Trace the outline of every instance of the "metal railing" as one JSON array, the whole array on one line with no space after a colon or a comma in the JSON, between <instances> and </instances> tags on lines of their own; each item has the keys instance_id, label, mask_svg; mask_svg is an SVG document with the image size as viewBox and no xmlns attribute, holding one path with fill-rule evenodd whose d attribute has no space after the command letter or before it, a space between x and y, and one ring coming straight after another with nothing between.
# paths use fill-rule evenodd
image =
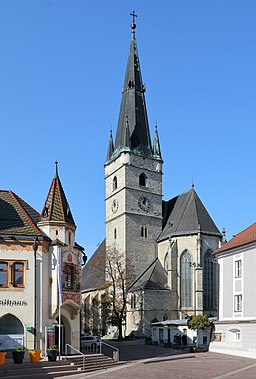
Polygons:
<instances>
[{"instance_id":1,"label":"metal railing","mask_svg":"<svg viewBox=\"0 0 256 379\"><path fill-rule=\"evenodd\" d=\"M112 349L113 349L113 359L117 362L119 362L119 349L105 342L101 341L100 344L100 354L102 354L102 345L104 345Z\"/></svg>"},{"instance_id":2,"label":"metal railing","mask_svg":"<svg viewBox=\"0 0 256 379\"><path fill-rule=\"evenodd\" d=\"M100 340L99 353L102 354L102 347L103 345L111 349L112 349L113 352L112 357L115 362L119 362L119 349L105 342L101 341ZM67 343L65 345L65 357L67 360L68 354L68 349L70 349L70 351L73 351L77 353L82 356L83 361L83 365L82 369L84 372L85 368L85 363L86 355L82 353L82 352L75 348L71 345Z\"/></svg>"},{"instance_id":3,"label":"metal railing","mask_svg":"<svg viewBox=\"0 0 256 379\"><path fill-rule=\"evenodd\" d=\"M66 343L65 346L65 357L67 360L68 352L68 348L70 348L70 350L74 350L76 352L80 355L82 356L83 360L83 367L82 369L84 372L85 368L85 354L83 354L83 353L72 346L70 344Z\"/></svg>"}]
</instances>

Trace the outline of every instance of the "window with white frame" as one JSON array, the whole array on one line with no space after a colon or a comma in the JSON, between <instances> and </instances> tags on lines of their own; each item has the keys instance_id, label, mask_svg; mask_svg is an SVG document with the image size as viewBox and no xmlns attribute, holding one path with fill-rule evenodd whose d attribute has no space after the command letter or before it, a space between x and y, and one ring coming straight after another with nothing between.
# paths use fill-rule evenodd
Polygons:
<instances>
[{"instance_id":1,"label":"window with white frame","mask_svg":"<svg viewBox=\"0 0 256 379\"><path fill-rule=\"evenodd\" d=\"M237 278L242 276L242 261L240 260L236 260L235 263L235 277Z\"/></svg>"},{"instance_id":2,"label":"window with white frame","mask_svg":"<svg viewBox=\"0 0 256 379\"><path fill-rule=\"evenodd\" d=\"M238 332L236 332L235 335L235 341L240 341L241 339L241 335L240 331Z\"/></svg>"},{"instance_id":3,"label":"window with white frame","mask_svg":"<svg viewBox=\"0 0 256 379\"><path fill-rule=\"evenodd\" d=\"M242 296L240 293L239 295L235 295L234 298L234 311L237 312L241 312L242 310Z\"/></svg>"}]
</instances>

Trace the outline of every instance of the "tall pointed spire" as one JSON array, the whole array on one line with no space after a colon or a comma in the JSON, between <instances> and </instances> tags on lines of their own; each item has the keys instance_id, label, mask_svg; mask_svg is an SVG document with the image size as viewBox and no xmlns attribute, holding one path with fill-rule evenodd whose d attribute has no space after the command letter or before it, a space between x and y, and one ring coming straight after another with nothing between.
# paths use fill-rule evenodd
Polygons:
<instances>
[{"instance_id":1,"label":"tall pointed spire","mask_svg":"<svg viewBox=\"0 0 256 379\"><path fill-rule=\"evenodd\" d=\"M131 26L132 30L132 35L125 77L119 116L115 145L115 150L117 154L123 150L126 133L127 120L128 118L129 124L130 148L135 152L148 156L152 156L152 151L146 106L145 97L145 86L143 85L135 34L136 25L135 22L135 11L131 14L133 18Z\"/></svg>"},{"instance_id":2,"label":"tall pointed spire","mask_svg":"<svg viewBox=\"0 0 256 379\"><path fill-rule=\"evenodd\" d=\"M56 160L56 172L51 184L45 203L43 210L40 217L39 222L51 221L60 222L64 222L71 225L75 226L75 224L68 202L62 186L58 174L58 163Z\"/></svg>"},{"instance_id":3,"label":"tall pointed spire","mask_svg":"<svg viewBox=\"0 0 256 379\"><path fill-rule=\"evenodd\" d=\"M155 131L153 147L153 154L154 158L158 159L162 161L161 151L160 147L160 143L158 134L157 125L155 127Z\"/></svg>"},{"instance_id":4,"label":"tall pointed spire","mask_svg":"<svg viewBox=\"0 0 256 379\"><path fill-rule=\"evenodd\" d=\"M109 161L110 160L114 150L113 139L112 134L112 130L110 130L110 133L109 142L107 156L106 161Z\"/></svg>"},{"instance_id":5,"label":"tall pointed spire","mask_svg":"<svg viewBox=\"0 0 256 379\"><path fill-rule=\"evenodd\" d=\"M123 146L128 148L129 150L131 146L130 139L130 134L129 129L128 116L126 116L125 131L124 135Z\"/></svg>"}]
</instances>

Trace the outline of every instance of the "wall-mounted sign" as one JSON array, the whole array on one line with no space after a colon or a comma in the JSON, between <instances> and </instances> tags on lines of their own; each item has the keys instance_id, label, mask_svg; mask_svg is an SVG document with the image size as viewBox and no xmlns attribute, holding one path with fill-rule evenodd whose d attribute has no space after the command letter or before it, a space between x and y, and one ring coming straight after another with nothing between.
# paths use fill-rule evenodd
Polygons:
<instances>
[{"instance_id":1,"label":"wall-mounted sign","mask_svg":"<svg viewBox=\"0 0 256 379\"><path fill-rule=\"evenodd\" d=\"M17 306L28 306L28 302L25 300L19 300L3 299L5 300L0 300L0 306L12 306L10 307Z\"/></svg>"}]
</instances>

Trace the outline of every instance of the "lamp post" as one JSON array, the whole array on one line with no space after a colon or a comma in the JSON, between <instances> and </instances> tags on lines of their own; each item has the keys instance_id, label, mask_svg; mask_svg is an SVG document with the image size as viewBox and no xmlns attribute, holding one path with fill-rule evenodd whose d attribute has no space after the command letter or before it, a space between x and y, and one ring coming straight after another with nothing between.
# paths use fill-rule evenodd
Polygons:
<instances>
[{"instance_id":1,"label":"lamp post","mask_svg":"<svg viewBox=\"0 0 256 379\"><path fill-rule=\"evenodd\" d=\"M37 271L36 256L37 251L38 247L38 237L35 237L33 245L32 245L34 253L34 349L38 348L37 347L37 286L36 275Z\"/></svg>"}]
</instances>

